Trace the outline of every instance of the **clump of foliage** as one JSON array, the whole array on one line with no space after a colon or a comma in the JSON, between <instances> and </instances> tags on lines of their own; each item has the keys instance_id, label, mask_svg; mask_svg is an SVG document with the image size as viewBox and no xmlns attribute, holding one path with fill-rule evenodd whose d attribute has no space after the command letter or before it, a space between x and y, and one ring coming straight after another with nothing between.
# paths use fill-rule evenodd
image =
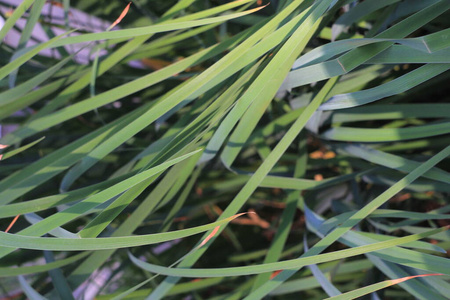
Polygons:
<instances>
[{"instance_id":1,"label":"clump of foliage","mask_svg":"<svg viewBox=\"0 0 450 300\"><path fill-rule=\"evenodd\" d=\"M0 33L0 121L2 126L0 167L0 287L3 298L60 299L284 299L351 299L369 294L374 299L447 299L450 292L450 263L446 256L450 246L448 229L450 132L449 75L450 59L449 0L313 0L230 1L204 0L134 1L125 12L125 1L67 1L23 0L13 10L1 10L4 21ZM21 39L15 44L7 39L17 31ZM59 20L48 9L62 11ZM81 12L93 19L80 20ZM6 6L15 1L0 0Z\"/></svg>"}]
</instances>

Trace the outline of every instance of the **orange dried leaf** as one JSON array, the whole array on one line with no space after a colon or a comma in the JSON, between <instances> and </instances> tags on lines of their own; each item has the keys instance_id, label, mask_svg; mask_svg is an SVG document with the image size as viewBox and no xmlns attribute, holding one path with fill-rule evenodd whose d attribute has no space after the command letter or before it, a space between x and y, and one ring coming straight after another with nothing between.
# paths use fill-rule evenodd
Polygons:
<instances>
[{"instance_id":1,"label":"orange dried leaf","mask_svg":"<svg viewBox=\"0 0 450 300\"><path fill-rule=\"evenodd\" d=\"M219 230L220 226L216 226L212 232L204 239L198 247L199 248L206 244L217 232Z\"/></svg>"},{"instance_id":2,"label":"orange dried leaf","mask_svg":"<svg viewBox=\"0 0 450 300\"><path fill-rule=\"evenodd\" d=\"M282 272L282 270L278 270L274 272L273 272L270 277L270 279L272 279L278 275L278 274Z\"/></svg>"},{"instance_id":3,"label":"orange dried leaf","mask_svg":"<svg viewBox=\"0 0 450 300\"><path fill-rule=\"evenodd\" d=\"M20 215L17 215L12 221L9 225L5 231L5 233L9 232L9 231L16 222L18 219Z\"/></svg>"},{"instance_id":4,"label":"orange dried leaf","mask_svg":"<svg viewBox=\"0 0 450 300\"><path fill-rule=\"evenodd\" d=\"M235 215L228 218L229 220L233 220L243 215L250 214L255 214L255 212L251 211L247 212L241 213Z\"/></svg>"},{"instance_id":5,"label":"orange dried leaf","mask_svg":"<svg viewBox=\"0 0 450 300\"><path fill-rule=\"evenodd\" d=\"M252 214L249 215L249 219L251 220L253 224L258 226L264 229L266 229L270 227L270 224L265 220L259 217L257 213L253 211L252 210Z\"/></svg>"},{"instance_id":6,"label":"orange dried leaf","mask_svg":"<svg viewBox=\"0 0 450 300\"><path fill-rule=\"evenodd\" d=\"M433 274L424 274L412 276L409 276L401 278L391 280L387 280L393 285L398 284L411 279L420 277L435 276L441 276L445 274L435 273Z\"/></svg>"},{"instance_id":7,"label":"orange dried leaf","mask_svg":"<svg viewBox=\"0 0 450 300\"><path fill-rule=\"evenodd\" d=\"M203 246L204 245L212 238L216 235L220 227L221 226L216 226L210 234L201 242L197 248L197 249ZM226 219L226 220L231 221L241 216L252 212L243 212L245 213L240 213L232 216Z\"/></svg>"},{"instance_id":8,"label":"orange dried leaf","mask_svg":"<svg viewBox=\"0 0 450 300\"><path fill-rule=\"evenodd\" d=\"M122 21L122 20L126 15L127 14L132 2L129 2L125 9L124 9L120 15L112 24L108 29L109 30L113 28L119 23Z\"/></svg>"}]
</instances>

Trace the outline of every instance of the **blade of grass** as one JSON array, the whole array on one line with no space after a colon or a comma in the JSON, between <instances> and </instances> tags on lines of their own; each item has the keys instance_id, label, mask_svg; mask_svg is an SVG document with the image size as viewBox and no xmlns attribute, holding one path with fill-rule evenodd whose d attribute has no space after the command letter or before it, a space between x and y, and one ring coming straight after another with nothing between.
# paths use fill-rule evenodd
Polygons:
<instances>
[{"instance_id":1,"label":"blade of grass","mask_svg":"<svg viewBox=\"0 0 450 300\"><path fill-rule=\"evenodd\" d=\"M177 22L177 20L163 24L152 25L150 26L133 29L125 29L107 32L97 33L91 33L68 37L54 43L47 44L42 48L51 48L95 41L123 38L129 38L139 36L176 30L181 29L190 28L215 23L219 23L250 14L262 9L262 7L258 7L246 11L222 16L190 21L183 21Z\"/></svg>"},{"instance_id":2,"label":"blade of grass","mask_svg":"<svg viewBox=\"0 0 450 300\"><path fill-rule=\"evenodd\" d=\"M78 262L90 254L90 252L84 252L62 259L53 262L49 262L44 265L38 265L18 267L17 268L5 267L0 268L0 277L8 277L13 276L33 274L35 273L46 272L52 269L60 268L73 263Z\"/></svg>"},{"instance_id":3,"label":"blade of grass","mask_svg":"<svg viewBox=\"0 0 450 300\"><path fill-rule=\"evenodd\" d=\"M13 27L16 23L25 13L28 9L34 2L34 0L25 0L21 2L19 6L17 6L13 13L6 21L3 25L0 31L0 41L3 41L6 35Z\"/></svg>"},{"instance_id":4,"label":"blade of grass","mask_svg":"<svg viewBox=\"0 0 450 300\"><path fill-rule=\"evenodd\" d=\"M227 268L192 269L176 268L168 268L146 263L129 254L129 256L133 263L139 267L153 273L174 276L191 277L189 278L204 277L206 278L211 277L236 276L255 274L280 270L291 269L305 266L314 263L320 263L358 255L388 248L429 236L437 232L448 230L447 226L442 228L434 229L429 231L425 234L414 235L398 238L392 241L380 242L369 245L343 250L332 252L334 253L319 254L314 257L304 257L281 262L250 266ZM442 262L446 262L444 258L439 258ZM443 274L450 274L448 270Z\"/></svg>"},{"instance_id":5,"label":"blade of grass","mask_svg":"<svg viewBox=\"0 0 450 300\"><path fill-rule=\"evenodd\" d=\"M240 216L240 214L208 224L181 230L174 231L163 233L151 234L136 236L115 237L101 238L82 238L78 239L66 238L53 238L26 236L17 234L12 234L0 232L0 245L9 248L15 248L41 250L62 251L74 251L97 250L124 248L153 244L191 236L199 233L204 232L222 225Z\"/></svg>"},{"instance_id":6,"label":"blade of grass","mask_svg":"<svg viewBox=\"0 0 450 300\"><path fill-rule=\"evenodd\" d=\"M367 104L375 101L407 91L424 82L450 69L450 64L427 64L389 82L370 89L344 94L337 95L332 97L320 106L319 110L333 110L354 107Z\"/></svg>"},{"instance_id":7,"label":"blade of grass","mask_svg":"<svg viewBox=\"0 0 450 300\"><path fill-rule=\"evenodd\" d=\"M17 54L19 54L21 49L25 48L27 43L32 35L32 32L40 16L40 14L45 3L45 0L36 0L32 7L25 26L21 33L19 40L18 46L15 52L12 56L10 60L11 62L15 59ZM15 82L17 77L18 69L16 69L9 74L9 86L11 90L15 86Z\"/></svg>"},{"instance_id":8,"label":"blade of grass","mask_svg":"<svg viewBox=\"0 0 450 300\"><path fill-rule=\"evenodd\" d=\"M3 154L1 154L0 159L1 160L5 160L26 150L32 147L43 140L46 137L41 137L41 138L35 141L21 147L7 152Z\"/></svg>"},{"instance_id":9,"label":"blade of grass","mask_svg":"<svg viewBox=\"0 0 450 300\"><path fill-rule=\"evenodd\" d=\"M415 278L429 276L441 276L445 274L424 274L422 275L410 276L396 279L388 280L381 282L345 293L344 294L332 297L326 299L332 300L347 299L353 299L367 295L371 293L402 282Z\"/></svg>"},{"instance_id":10,"label":"blade of grass","mask_svg":"<svg viewBox=\"0 0 450 300\"><path fill-rule=\"evenodd\" d=\"M61 299L75 300L74 299L73 294L61 270L62 269L56 268L48 271L52 281L52 283ZM51 263L55 262L55 260L52 252L48 251L44 251L44 256L47 263Z\"/></svg>"},{"instance_id":11,"label":"blade of grass","mask_svg":"<svg viewBox=\"0 0 450 300\"><path fill-rule=\"evenodd\" d=\"M438 122L440 123L420 126L416 126L404 128L383 128L377 129L369 128L371 129L348 127L336 127L326 131L322 135L323 138L340 141L369 142L380 142L408 140L447 134L450 133L450 122Z\"/></svg>"},{"instance_id":12,"label":"blade of grass","mask_svg":"<svg viewBox=\"0 0 450 300\"><path fill-rule=\"evenodd\" d=\"M74 31L70 31L55 37L44 43L39 44L35 46L23 49L19 54L23 54L14 60L0 68L0 80L6 77L12 72L27 62L41 51L47 47L54 44L56 42Z\"/></svg>"},{"instance_id":13,"label":"blade of grass","mask_svg":"<svg viewBox=\"0 0 450 300\"><path fill-rule=\"evenodd\" d=\"M19 275L18 278L20 285L21 286L23 291L30 300L46 300L46 298L41 295L31 286L28 283L23 276Z\"/></svg>"}]
</instances>

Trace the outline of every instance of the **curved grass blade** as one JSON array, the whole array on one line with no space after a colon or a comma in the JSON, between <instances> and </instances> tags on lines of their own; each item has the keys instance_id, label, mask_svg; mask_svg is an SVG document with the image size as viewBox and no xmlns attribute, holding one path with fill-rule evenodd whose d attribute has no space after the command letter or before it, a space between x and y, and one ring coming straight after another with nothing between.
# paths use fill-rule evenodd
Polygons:
<instances>
[{"instance_id":1,"label":"curved grass blade","mask_svg":"<svg viewBox=\"0 0 450 300\"><path fill-rule=\"evenodd\" d=\"M310 264L314 264L326 262L354 256L388 248L400 245L404 243L410 242L450 229L447 227L446 227L431 230L423 234L412 235L385 242L380 242L372 244L344 250L336 251L332 253L320 254L313 256L289 260L281 262L258 265L229 268L190 269L178 268L168 268L144 262L129 254L129 256L134 264L143 269L156 274L194 278L199 277L212 277L239 276L271 272L279 270L287 270L302 267ZM444 268L444 274L450 275L450 270ZM445 262L447 261L443 258L437 258Z\"/></svg>"},{"instance_id":2,"label":"curved grass blade","mask_svg":"<svg viewBox=\"0 0 450 300\"><path fill-rule=\"evenodd\" d=\"M84 252L59 260L52 262L47 263L44 265L37 265L20 267L14 268L8 267L4 267L0 268L0 277L8 277L21 275L25 275L43 272L47 272L48 271L56 268L60 268L73 263L78 262L89 255L91 252Z\"/></svg>"},{"instance_id":3,"label":"curved grass blade","mask_svg":"<svg viewBox=\"0 0 450 300\"><path fill-rule=\"evenodd\" d=\"M450 69L450 64L428 64L421 67L395 79L389 82L370 89L355 92L346 94L337 95L332 97L320 106L318 110L333 110L354 107L367 104L375 101L407 91L424 82L433 78Z\"/></svg>"},{"instance_id":4,"label":"curved grass blade","mask_svg":"<svg viewBox=\"0 0 450 300\"><path fill-rule=\"evenodd\" d=\"M231 221L241 215L241 214L227 218L205 225L174 231L163 233L151 234L136 236L115 237L103 238L82 238L78 239L64 238L56 238L36 237L0 232L0 245L9 248L15 248L41 250L62 251L74 251L99 250L125 248L154 244L190 236L213 229Z\"/></svg>"},{"instance_id":5,"label":"curved grass blade","mask_svg":"<svg viewBox=\"0 0 450 300\"><path fill-rule=\"evenodd\" d=\"M418 275L395 279L388 280L358 289L348 292L342 294L334 297L326 298L328 300L342 300L353 299L367 295L371 293L405 281L415 278L423 277L428 276L441 276L445 274L424 274L422 275Z\"/></svg>"}]
</instances>

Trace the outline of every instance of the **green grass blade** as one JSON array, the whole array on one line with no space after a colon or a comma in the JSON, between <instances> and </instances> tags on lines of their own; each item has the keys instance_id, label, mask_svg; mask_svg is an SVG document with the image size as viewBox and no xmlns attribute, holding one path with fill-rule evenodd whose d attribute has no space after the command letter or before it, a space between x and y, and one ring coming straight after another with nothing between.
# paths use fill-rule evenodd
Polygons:
<instances>
[{"instance_id":1,"label":"green grass blade","mask_svg":"<svg viewBox=\"0 0 450 300\"><path fill-rule=\"evenodd\" d=\"M133 29L125 29L107 32L83 34L62 39L54 43L47 44L42 48L50 48L64 46L81 43L105 40L124 38L129 38L146 35L170 31L205 25L215 23L219 23L244 16L256 12L262 8L255 8L246 11L222 16L190 21L180 21L174 20L171 22Z\"/></svg>"},{"instance_id":2,"label":"green grass blade","mask_svg":"<svg viewBox=\"0 0 450 300\"><path fill-rule=\"evenodd\" d=\"M62 299L74 300L73 294L61 270L62 269L56 268L48 271L50 276L52 280L52 282L60 297ZM44 256L47 262L48 263L52 263L55 261L53 253L49 251L44 251Z\"/></svg>"},{"instance_id":3,"label":"green grass blade","mask_svg":"<svg viewBox=\"0 0 450 300\"><path fill-rule=\"evenodd\" d=\"M424 234L412 235L385 242L380 242L369 245L343 250L333 252L333 253L320 254L313 257L304 257L281 262L250 266L229 268L205 269L168 268L146 263L129 254L130 260L139 267L153 273L172 276L193 277L211 277L238 276L271 272L279 270L291 269L301 267L315 263L320 263L349 257L371 252L388 248L417 240L448 229L446 227L432 230ZM450 274L449 270L442 266L443 274ZM439 258L443 263L447 264L445 259Z\"/></svg>"},{"instance_id":4,"label":"green grass blade","mask_svg":"<svg viewBox=\"0 0 450 300\"><path fill-rule=\"evenodd\" d=\"M2 161L14 156L32 147L44 139L45 139L45 137L41 137L41 138L35 141L21 147L7 152L4 154L0 155L0 160L2 160Z\"/></svg>"},{"instance_id":5,"label":"green grass blade","mask_svg":"<svg viewBox=\"0 0 450 300\"><path fill-rule=\"evenodd\" d=\"M368 142L382 142L415 139L434 136L447 134L450 133L450 122L438 122L440 123L403 128L385 128L373 129L342 127L333 128L323 133L322 137L327 139L341 141Z\"/></svg>"},{"instance_id":6,"label":"green grass blade","mask_svg":"<svg viewBox=\"0 0 450 300\"><path fill-rule=\"evenodd\" d=\"M12 276L25 275L49 271L56 268L60 268L73 263L81 260L90 254L90 252L84 252L62 259L52 262L47 263L43 265L37 265L20 267L14 268L8 267L4 267L0 268L0 277L8 277Z\"/></svg>"},{"instance_id":7,"label":"green grass blade","mask_svg":"<svg viewBox=\"0 0 450 300\"><path fill-rule=\"evenodd\" d=\"M423 277L419 275L420 276L413 276L404 278L400 278L395 280L388 280L374 284L358 289L343 294L325 299L332 300L342 300L353 299L364 296L377 291L385 288L413 278L416 277ZM442 275L440 274L430 274L426 275L422 275L425 276Z\"/></svg>"},{"instance_id":8,"label":"green grass blade","mask_svg":"<svg viewBox=\"0 0 450 300\"><path fill-rule=\"evenodd\" d=\"M19 275L18 278L20 284L23 290L27 297L31 300L46 300L46 298L41 295L34 289L28 283L23 276Z\"/></svg>"},{"instance_id":9,"label":"green grass blade","mask_svg":"<svg viewBox=\"0 0 450 300\"><path fill-rule=\"evenodd\" d=\"M41 51L47 47L54 44L56 42L73 31L68 32L55 37L44 43L33 46L35 47L26 48L21 51L21 55L11 62L0 68L0 80L4 78L9 74L24 64Z\"/></svg>"},{"instance_id":10,"label":"green grass blade","mask_svg":"<svg viewBox=\"0 0 450 300\"><path fill-rule=\"evenodd\" d=\"M70 56L60 62L56 64L48 69L16 87L4 92L0 94L0 107L3 109L7 108L14 102L18 101L18 99L22 97L48 79L52 76L58 71L74 57ZM17 103L14 104L17 105Z\"/></svg>"},{"instance_id":11,"label":"green grass blade","mask_svg":"<svg viewBox=\"0 0 450 300\"><path fill-rule=\"evenodd\" d=\"M450 69L450 64L428 64L421 67L382 85L369 89L347 94L343 94L334 96L321 105L320 110L332 110L355 107L366 104L394 95L405 92L426 81Z\"/></svg>"},{"instance_id":12,"label":"green grass blade","mask_svg":"<svg viewBox=\"0 0 450 300\"><path fill-rule=\"evenodd\" d=\"M19 6L17 6L13 13L6 21L2 27L0 31L0 41L3 41L5 37L15 24L25 13L28 9L34 2L34 0L25 0L21 2Z\"/></svg>"},{"instance_id":13,"label":"green grass blade","mask_svg":"<svg viewBox=\"0 0 450 300\"><path fill-rule=\"evenodd\" d=\"M36 237L0 232L1 240L0 245L9 248L16 248L40 250L63 251L103 250L108 249L126 248L154 244L190 236L213 229L214 228L223 225L236 217L229 217L209 224L186 229L163 233L134 236L119 237L97 238L81 238L77 239L69 238L56 238Z\"/></svg>"}]
</instances>

